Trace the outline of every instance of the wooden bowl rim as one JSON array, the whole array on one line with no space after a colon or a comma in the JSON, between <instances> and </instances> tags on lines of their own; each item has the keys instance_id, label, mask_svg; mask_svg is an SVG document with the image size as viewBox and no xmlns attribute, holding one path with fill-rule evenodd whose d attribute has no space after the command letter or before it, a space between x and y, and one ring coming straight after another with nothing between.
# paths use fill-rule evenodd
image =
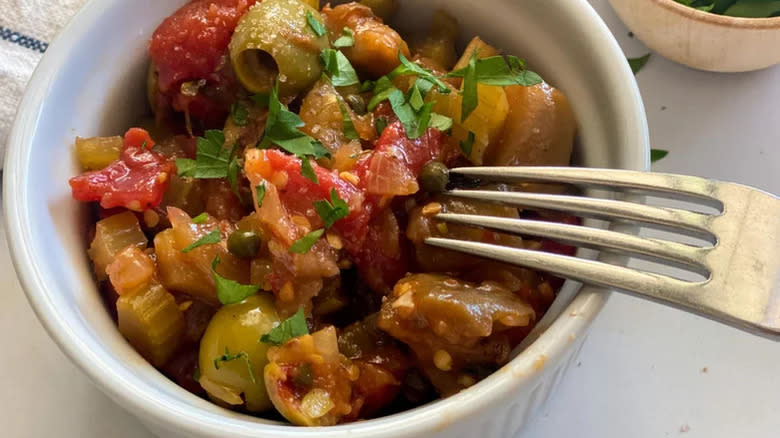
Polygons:
<instances>
[{"instance_id":1,"label":"wooden bowl rim","mask_svg":"<svg viewBox=\"0 0 780 438\"><path fill-rule=\"evenodd\" d=\"M649 0L653 3L679 15L684 18L715 25L733 28L769 30L774 29L780 29L780 17L756 18L731 17L698 10L694 8L684 5L673 0Z\"/></svg>"}]
</instances>

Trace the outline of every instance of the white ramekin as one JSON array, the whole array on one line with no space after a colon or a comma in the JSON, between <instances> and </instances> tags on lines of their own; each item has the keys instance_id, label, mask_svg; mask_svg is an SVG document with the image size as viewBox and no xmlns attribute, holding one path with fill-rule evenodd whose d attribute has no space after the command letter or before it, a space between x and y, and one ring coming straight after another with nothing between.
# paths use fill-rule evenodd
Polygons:
<instances>
[{"instance_id":1,"label":"white ramekin","mask_svg":"<svg viewBox=\"0 0 780 438\"><path fill-rule=\"evenodd\" d=\"M328 428L297 428L228 411L188 393L156 371L123 340L103 306L94 285L85 251L86 209L71 199L67 179L77 172L72 146L75 136L120 134L144 109L144 80L146 42L158 23L185 1L134 0L91 0L49 48L29 84L10 138L4 170L3 195L7 234L15 266L30 303L44 326L63 351L106 393L160 435L170 437L274 437L310 438L469 437L495 438L512 436L550 395L564 373L592 321L606 302L608 291L569 283L542 325L545 330L506 366L475 386L449 398L388 417ZM635 81L615 40L586 0L449 0L407 1L403 1L401 28L421 27L437 6L445 7L462 22L463 36L477 35L512 54L527 58L531 66L553 84L563 89L572 103L580 125L576 161L581 165L645 170L648 166L648 137L644 111Z\"/></svg>"}]
</instances>

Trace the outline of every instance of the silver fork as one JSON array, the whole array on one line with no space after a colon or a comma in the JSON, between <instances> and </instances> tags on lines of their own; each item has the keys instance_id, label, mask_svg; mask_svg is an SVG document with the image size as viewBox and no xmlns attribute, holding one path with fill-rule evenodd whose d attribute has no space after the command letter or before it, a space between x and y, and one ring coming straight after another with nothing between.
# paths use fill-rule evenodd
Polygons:
<instances>
[{"instance_id":1,"label":"silver fork","mask_svg":"<svg viewBox=\"0 0 780 438\"><path fill-rule=\"evenodd\" d=\"M609 230L550 222L439 212L437 219L452 223L478 226L516 234L544 237L577 245L644 256L675 266L684 266L705 276L704 281L689 281L592 260L478 242L433 237L426 239L427 244L548 272L571 279L612 288L676 307L775 340L780 340L780 199L768 193L742 185L690 176L605 169L559 167L472 167L450 169L451 173L482 180L508 182L539 181L640 190L676 197L689 197L717 208L719 213L709 214L675 208L655 207L627 201L576 196L503 191L454 189L444 193L449 196L492 201L519 207L565 211L576 215L660 225L685 234L709 237L713 246L697 246L658 239L644 238Z\"/></svg>"}]
</instances>

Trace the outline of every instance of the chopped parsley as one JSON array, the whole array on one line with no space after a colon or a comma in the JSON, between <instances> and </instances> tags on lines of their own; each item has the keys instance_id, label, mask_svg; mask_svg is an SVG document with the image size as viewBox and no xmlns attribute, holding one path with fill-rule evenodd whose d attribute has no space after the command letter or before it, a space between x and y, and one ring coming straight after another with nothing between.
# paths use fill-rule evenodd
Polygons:
<instances>
[{"instance_id":1,"label":"chopped parsley","mask_svg":"<svg viewBox=\"0 0 780 438\"><path fill-rule=\"evenodd\" d=\"M184 177L203 178L207 179L216 178L225 178L228 174L228 169L230 162L233 157L233 149L224 148L225 139L224 134L221 130L208 130L204 133L204 137L198 137L196 144L196 159L176 159L176 163L179 176Z\"/></svg>"},{"instance_id":2,"label":"chopped parsley","mask_svg":"<svg viewBox=\"0 0 780 438\"><path fill-rule=\"evenodd\" d=\"M474 73L476 82L484 85L499 86L509 86L513 85L532 86L542 82L542 78L536 73L526 69L524 61L512 55L504 56L498 56L476 59L474 67ZM461 77L465 78L470 66L449 73L446 77ZM472 54L473 59L476 53Z\"/></svg>"},{"instance_id":3,"label":"chopped parsley","mask_svg":"<svg viewBox=\"0 0 780 438\"><path fill-rule=\"evenodd\" d=\"M266 188L264 183L260 183L262 184L256 186L255 188L255 192L257 201L257 206L258 208L262 207L263 202L266 192Z\"/></svg>"},{"instance_id":4,"label":"chopped parsley","mask_svg":"<svg viewBox=\"0 0 780 438\"><path fill-rule=\"evenodd\" d=\"M374 85L374 94L372 98L369 102L367 107L368 111L373 111L377 105L383 101L388 99L391 93L397 90L400 92L393 84L391 80L386 76L382 76L384 77L379 78Z\"/></svg>"},{"instance_id":5,"label":"chopped parsley","mask_svg":"<svg viewBox=\"0 0 780 438\"><path fill-rule=\"evenodd\" d=\"M470 131L469 132L466 140L459 142L460 149L466 157L470 157L473 148L473 144L475 140L475 136L474 132Z\"/></svg>"},{"instance_id":6,"label":"chopped parsley","mask_svg":"<svg viewBox=\"0 0 780 438\"><path fill-rule=\"evenodd\" d=\"M211 268L216 287L218 300L224 305L233 304L239 302L256 293L260 288L260 286L254 285L244 285L232 280L223 277L216 272L217 265L221 262L219 256L216 256L212 262Z\"/></svg>"},{"instance_id":7,"label":"chopped parsley","mask_svg":"<svg viewBox=\"0 0 780 438\"><path fill-rule=\"evenodd\" d=\"M205 223L208 219L208 214L204 212L192 218L192 222L196 224L201 224Z\"/></svg>"},{"instance_id":8,"label":"chopped parsley","mask_svg":"<svg viewBox=\"0 0 780 438\"><path fill-rule=\"evenodd\" d=\"M350 211L346 202L338 196L335 188L331 188L330 195L330 201L326 200L328 199L316 201L314 203L315 210L323 221L326 229L331 227L336 221L349 215Z\"/></svg>"},{"instance_id":9,"label":"chopped parsley","mask_svg":"<svg viewBox=\"0 0 780 438\"><path fill-rule=\"evenodd\" d=\"M524 61L514 56L495 56L478 59L476 50L472 55L467 66L446 75L446 77L463 77L461 121L464 121L478 105L478 93L477 84L496 86L509 86L513 85L532 86L542 82L542 78L536 73L526 69Z\"/></svg>"},{"instance_id":10,"label":"chopped parsley","mask_svg":"<svg viewBox=\"0 0 780 438\"><path fill-rule=\"evenodd\" d=\"M645 55L640 57L634 58L626 58L629 64L633 73L636 74L645 66L650 57L650 52Z\"/></svg>"},{"instance_id":11,"label":"chopped parsley","mask_svg":"<svg viewBox=\"0 0 780 438\"><path fill-rule=\"evenodd\" d=\"M231 117L233 122L238 126L244 126L248 123L248 119L249 113L247 108L241 102L236 102L231 105Z\"/></svg>"},{"instance_id":12,"label":"chopped parsley","mask_svg":"<svg viewBox=\"0 0 780 438\"><path fill-rule=\"evenodd\" d=\"M320 37L326 34L326 29L322 23L308 10L306 13L306 18L309 26L314 32L318 37Z\"/></svg>"},{"instance_id":13,"label":"chopped parsley","mask_svg":"<svg viewBox=\"0 0 780 438\"><path fill-rule=\"evenodd\" d=\"M650 151L650 155L651 163L653 163L662 159L668 155L669 151L660 149L651 149Z\"/></svg>"},{"instance_id":14,"label":"chopped parsley","mask_svg":"<svg viewBox=\"0 0 780 438\"><path fill-rule=\"evenodd\" d=\"M221 234L219 229L215 229L203 236L180 251L183 253L188 253L194 249L204 245L215 244L221 242Z\"/></svg>"},{"instance_id":15,"label":"chopped parsley","mask_svg":"<svg viewBox=\"0 0 780 438\"><path fill-rule=\"evenodd\" d=\"M309 334L308 326L306 320L303 308L299 308L295 314L281 323L266 334L262 335L259 341L263 343L266 343L274 345L282 345L294 338Z\"/></svg>"},{"instance_id":16,"label":"chopped parsley","mask_svg":"<svg viewBox=\"0 0 780 438\"><path fill-rule=\"evenodd\" d=\"M319 181L315 171L311 164L310 158L306 157L301 157L301 169L300 171L302 176L313 182L315 184L319 184Z\"/></svg>"},{"instance_id":17,"label":"chopped parsley","mask_svg":"<svg viewBox=\"0 0 780 438\"><path fill-rule=\"evenodd\" d=\"M471 56L465 71L464 73L462 97L461 122L465 121L468 117L478 105L478 89L476 64L477 58L477 53L475 50Z\"/></svg>"},{"instance_id":18,"label":"chopped parsley","mask_svg":"<svg viewBox=\"0 0 780 438\"><path fill-rule=\"evenodd\" d=\"M324 233L324 229L318 229L310 232L301 238L297 240L290 246L289 251L290 253L304 254L310 251L313 246L319 239Z\"/></svg>"},{"instance_id":19,"label":"chopped parsley","mask_svg":"<svg viewBox=\"0 0 780 438\"><path fill-rule=\"evenodd\" d=\"M339 87L354 85L360 83L358 76L352 65L346 57L341 51L332 49L323 49L320 55L324 69L329 75L333 85Z\"/></svg>"},{"instance_id":20,"label":"chopped parsley","mask_svg":"<svg viewBox=\"0 0 780 438\"><path fill-rule=\"evenodd\" d=\"M436 113L431 113L430 121L428 125L430 128L434 128L442 132L446 132L450 130L453 124L453 120L449 117Z\"/></svg>"},{"instance_id":21,"label":"chopped parsley","mask_svg":"<svg viewBox=\"0 0 780 438\"><path fill-rule=\"evenodd\" d=\"M340 111L342 115L343 121L343 131L346 138L350 140L356 140L360 138L357 132L353 122L350 114L343 102L339 99L339 105Z\"/></svg>"},{"instance_id":22,"label":"chopped parsley","mask_svg":"<svg viewBox=\"0 0 780 438\"><path fill-rule=\"evenodd\" d=\"M265 134L258 147L266 150L272 143L299 158L307 156L318 158L329 156L328 150L319 142L298 130L304 123L298 115L286 108L279 100L279 84L277 83L270 95L268 101L268 117L265 123Z\"/></svg>"},{"instance_id":23,"label":"chopped parsley","mask_svg":"<svg viewBox=\"0 0 780 438\"><path fill-rule=\"evenodd\" d=\"M343 48L350 47L354 46L354 32L349 27L344 27L343 31L341 36L333 42L333 47L338 48Z\"/></svg>"},{"instance_id":24,"label":"chopped parsley","mask_svg":"<svg viewBox=\"0 0 780 438\"><path fill-rule=\"evenodd\" d=\"M240 359L244 360L252 383L256 383L256 381L250 361L247 353L243 351L233 354L231 354L227 346L225 348L225 353L221 356L214 359L213 361L215 369L219 370L221 362L229 362Z\"/></svg>"},{"instance_id":25,"label":"chopped parsley","mask_svg":"<svg viewBox=\"0 0 780 438\"><path fill-rule=\"evenodd\" d=\"M448 85L441 81L434 73L407 59L399 49L398 56L401 64L388 74L389 79L392 79L398 76L405 75L416 75L420 78L422 78L436 85L441 93L447 94L451 91Z\"/></svg>"}]
</instances>

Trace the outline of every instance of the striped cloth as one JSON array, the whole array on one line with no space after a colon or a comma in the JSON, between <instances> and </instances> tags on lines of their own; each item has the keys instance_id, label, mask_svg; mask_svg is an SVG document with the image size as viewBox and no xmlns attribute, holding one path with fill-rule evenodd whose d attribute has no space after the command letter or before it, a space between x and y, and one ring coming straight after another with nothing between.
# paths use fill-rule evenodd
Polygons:
<instances>
[{"instance_id":1,"label":"striped cloth","mask_svg":"<svg viewBox=\"0 0 780 438\"><path fill-rule=\"evenodd\" d=\"M49 43L77 10L84 4L87 0L0 0L0 74L0 168L2 168L4 152L11 126L20 100L29 78L42 55L48 49Z\"/></svg>"}]
</instances>

